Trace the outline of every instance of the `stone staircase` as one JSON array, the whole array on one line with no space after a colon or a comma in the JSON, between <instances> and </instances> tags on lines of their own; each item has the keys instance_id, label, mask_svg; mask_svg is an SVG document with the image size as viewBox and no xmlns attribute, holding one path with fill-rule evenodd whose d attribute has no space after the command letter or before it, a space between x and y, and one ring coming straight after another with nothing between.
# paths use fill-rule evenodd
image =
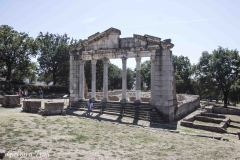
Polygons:
<instances>
[{"instance_id":1,"label":"stone staircase","mask_svg":"<svg viewBox=\"0 0 240 160\"><path fill-rule=\"evenodd\" d=\"M152 107L150 104L146 103L141 103L137 104L133 103L110 102L103 102L98 101L94 102L94 107L92 111L94 113L106 114L113 115L117 116L124 117L132 118L137 121L139 120L148 121L152 124L159 123L166 123L161 115L156 108ZM86 111L87 113L87 101L82 101L76 103L70 107L69 106L68 110L75 111Z\"/></svg>"}]
</instances>

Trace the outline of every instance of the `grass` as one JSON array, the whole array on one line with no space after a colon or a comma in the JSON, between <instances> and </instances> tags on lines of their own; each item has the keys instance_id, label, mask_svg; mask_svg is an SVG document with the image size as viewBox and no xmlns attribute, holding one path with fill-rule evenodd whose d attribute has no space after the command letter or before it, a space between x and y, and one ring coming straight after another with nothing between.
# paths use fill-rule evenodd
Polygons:
<instances>
[{"instance_id":1,"label":"grass","mask_svg":"<svg viewBox=\"0 0 240 160\"><path fill-rule=\"evenodd\" d=\"M20 151L28 153L34 152L38 150L45 151L49 151L49 159L181 159L235 159L240 157L240 141L230 141L228 142L209 139L174 133L169 132L162 130L153 129L114 124L110 122L98 121L90 119L81 118L70 116L60 116L44 117L34 114L21 113L13 110L3 109L0 108L0 146L5 148L8 152L21 150ZM198 130L189 129L183 128L184 132L189 133L198 133Z\"/></svg>"}]
</instances>

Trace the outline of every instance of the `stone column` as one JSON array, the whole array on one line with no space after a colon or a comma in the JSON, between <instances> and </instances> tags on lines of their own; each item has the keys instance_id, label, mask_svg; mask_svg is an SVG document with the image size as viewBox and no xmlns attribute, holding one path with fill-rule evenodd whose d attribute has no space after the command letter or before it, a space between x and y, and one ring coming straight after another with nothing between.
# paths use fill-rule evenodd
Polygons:
<instances>
[{"instance_id":1,"label":"stone column","mask_svg":"<svg viewBox=\"0 0 240 160\"><path fill-rule=\"evenodd\" d=\"M91 66L92 74L91 89L91 98L95 99L96 97L96 66L97 60L93 60L95 59L91 60Z\"/></svg>"},{"instance_id":2,"label":"stone column","mask_svg":"<svg viewBox=\"0 0 240 160\"><path fill-rule=\"evenodd\" d=\"M164 118L169 121L173 121L174 120L175 112L177 105L176 95L175 80L174 76L175 77L172 59L172 54L171 49L173 45L170 40L164 40L161 44L161 48L156 51L155 61L154 70L154 76L153 97L153 103L152 103L161 113Z\"/></svg>"},{"instance_id":3,"label":"stone column","mask_svg":"<svg viewBox=\"0 0 240 160\"><path fill-rule=\"evenodd\" d=\"M73 88L74 90L73 85L74 84L73 77L73 62L74 58L72 54L70 52L69 66L69 87L70 99L72 99L73 95Z\"/></svg>"},{"instance_id":4,"label":"stone column","mask_svg":"<svg viewBox=\"0 0 240 160\"><path fill-rule=\"evenodd\" d=\"M155 67L154 69L155 65L155 55L152 55L151 58L151 103L154 103L153 94L154 96L154 79Z\"/></svg>"},{"instance_id":5,"label":"stone column","mask_svg":"<svg viewBox=\"0 0 240 160\"><path fill-rule=\"evenodd\" d=\"M127 100L127 59L126 57L122 57L122 102L126 102Z\"/></svg>"},{"instance_id":6,"label":"stone column","mask_svg":"<svg viewBox=\"0 0 240 160\"><path fill-rule=\"evenodd\" d=\"M103 77L103 93L104 91L103 96L103 101L108 101L108 69L109 59L108 58L104 58L103 61L104 68Z\"/></svg>"},{"instance_id":7,"label":"stone column","mask_svg":"<svg viewBox=\"0 0 240 160\"><path fill-rule=\"evenodd\" d=\"M137 57L135 58L136 60L136 102L140 102L141 100L141 71L140 73L141 69L141 57Z\"/></svg>"},{"instance_id":8,"label":"stone column","mask_svg":"<svg viewBox=\"0 0 240 160\"><path fill-rule=\"evenodd\" d=\"M73 105L75 104L73 103L78 101L79 87L78 80L79 80L78 76L79 78L79 66L78 68L79 64L78 57L75 53L70 53L70 70L69 74L70 80L70 97L71 105Z\"/></svg>"},{"instance_id":9,"label":"stone column","mask_svg":"<svg viewBox=\"0 0 240 160\"><path fill-rule=\"evenodd\" d=\"M85 85L84 87L85 76L84 69L85 61L83 60L79 60L79 99L82 100L84 99L84 89Z\"/></svg>"}]
</instances>

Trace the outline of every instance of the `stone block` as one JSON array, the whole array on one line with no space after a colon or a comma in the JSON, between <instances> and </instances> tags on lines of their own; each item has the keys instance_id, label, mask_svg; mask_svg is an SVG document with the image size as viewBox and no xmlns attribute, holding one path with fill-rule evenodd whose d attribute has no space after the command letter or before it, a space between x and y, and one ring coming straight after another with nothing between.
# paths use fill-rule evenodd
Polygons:
<instances>
[{"instance_id":1,"label":"stone block","mask_svg":"<svg viewBox=\"0 0 240 160\"><path fill-rule=\"evenodd\" d=\"M150 102L150 98L148 97L142 97L141 100L141 102Z\"/></svg>"},{"instance_id":2,"label":"stone block","mask_svg":"<svg viewBox=\"0 0 240 160\"><path fill-rule=\"evenodd\" d=\"M48 101L50 102L45 102L44 104L44 108L45 109L41 110L42 115L55 115L64 114L64 103L62 102L54 102Z\"/></svg>"},{"instance_id":3,"label":"stone block","mask_svg":"<svg viewBox=\"0 0 240 160\"><path fill-rule=\"evenodd\" d=\"M22 108L24 112L34 113L38 113L40 111L41 107L41 100L24 100L23 103L23 108Z\"/></svg>"},{"instance_id":4,"label":"stone block","mask_svg":"<svg viewBox=\"0 0 240 160\"><path fill-rule=\"evenodd\" d=\"M5 95L4 98L3 103L3 107L7 107L11 108L16 107L20 107L20 97L17 95Z\"/></svg>"},{"instance_id":5,"label":"stone block","mask_svg":"<svg viewBox=\"0 0 240 160\"><path fill-rule=\"evenodd\" d=\"M108 96L108 100L111 101L119 101L119 97L117 96Z\"/></svg>"}]
</instances>

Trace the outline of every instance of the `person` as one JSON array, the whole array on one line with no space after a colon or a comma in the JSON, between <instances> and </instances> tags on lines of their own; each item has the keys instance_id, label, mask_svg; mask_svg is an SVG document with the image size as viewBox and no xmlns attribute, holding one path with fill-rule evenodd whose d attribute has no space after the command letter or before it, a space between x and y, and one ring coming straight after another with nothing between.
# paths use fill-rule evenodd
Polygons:
<instances>
[{"instance_id":1,"label":"person","mask_svg":"<svg viewBox=\"0 0 240 160\"><path fill-rule=\"evenodd\" d=\"M28 97L28 89L26 87L24 90L24 96L27 97Z\"/></svg>"},{"instance_id":2,"label":"person","mask_svg":"<svg viewBox=\"0 0 240 160\"><path fill-rule=\"evenodd\" d=\"M88 104L88 114L89 116L92 111L93 107L93 101L90 97Z\"/></svg>"},{"instance_id":3,"label":"person","mask_svg":"<svg viewBox=\"0 0 240 160\"><path fill-rule=\"evenodd\" d=\"M42 100L43 98L43 91L41 87L39 91L40 97Z\"/></svg>"},{"instance_id":4,"label":"person","mask_svg":"<svg viewBox=\"0 0 240 160\"><path fill-rule=\"evenodd\" d=\"M18 93L19 97L22 97L22 91L20 87L18 90Z\"/></svg>"}]
</instances>

